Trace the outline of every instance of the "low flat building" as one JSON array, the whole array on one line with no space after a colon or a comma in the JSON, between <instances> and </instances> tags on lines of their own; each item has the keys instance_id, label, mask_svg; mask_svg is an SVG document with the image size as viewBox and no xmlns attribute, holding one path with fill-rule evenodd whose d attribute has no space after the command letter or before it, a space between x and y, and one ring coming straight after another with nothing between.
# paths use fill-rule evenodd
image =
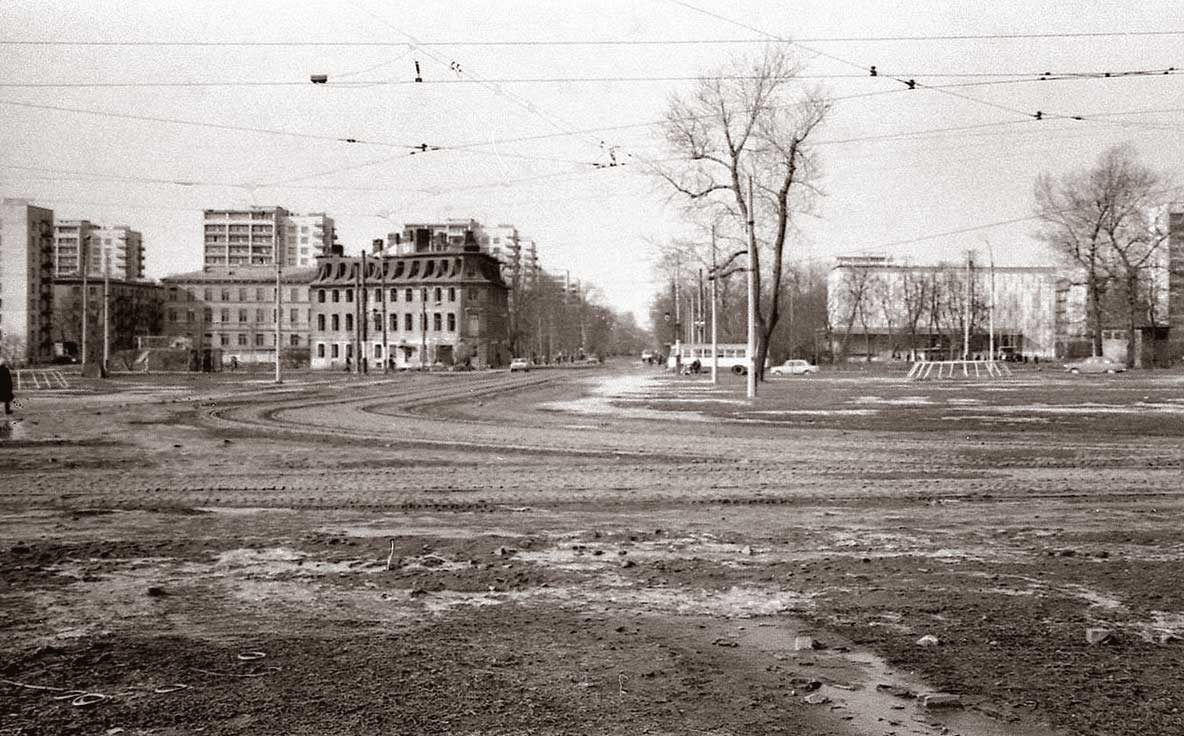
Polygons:
<instances>
[{"instance_id":1,"label":"low flat building","mask_svg":"<svg viewBox=\"0 0 1184 736\"><path fill-rule=\"evenodd\" d=\"M381 369L385 361L393 368L418 368L436 365L451 366L494 367L508 364L508 290L497 259L481 251L469 232L467 245L449 244L443 250L398 254L388 253L379 240L372 254L348 258L337 252L319 259L316 276L311 285L311 367L343 370L357 367L359 355L366 368Z\"/></svg>"}]
</instances>

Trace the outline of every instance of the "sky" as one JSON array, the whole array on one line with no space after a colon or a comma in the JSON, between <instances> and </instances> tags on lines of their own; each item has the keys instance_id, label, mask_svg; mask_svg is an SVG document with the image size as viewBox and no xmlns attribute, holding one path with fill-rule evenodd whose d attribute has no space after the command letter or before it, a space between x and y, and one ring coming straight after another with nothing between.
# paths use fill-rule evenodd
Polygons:
<instances>
[{"instance_id":1,"label":"sky","mask_svg":"<svg viewBox=\"0 0 1184 736\"><path fill-rule=\"evenodd\" d=\"M514 225L537 242L543 268L597 287L597 298L643 322L658 286L654 272L656 244L693 234L662 184L646 173L645 161L669 155L656 127L673 94L684 93L731 57L759 54L765 44L789 42L804 64L802 88L819 89L837 101L815 140L822 167L821 196L788 245L789 260L825 266L838 255L875 254L928 263L990 248L999 265L1032 265L1051 259L1034 236L1032 189L1036 176L1088 166L1105 148L1128 142L1152 168L1176 176L1184 153L1184 55L1184 20L1175 1L785 0L452 0L445 2L254 0L155 1L9 0L0 7L0 197L21 197L54 209L58 217L128 225L144 233L147 276L156 278L202 266L202 209L260 205L331 214L348 253L415 220L460 217ZM311 74L327 74L328 84L310 84ZM1037 80L1045 71L1070 78ZM612 152L625 166L606 167Z\"/></svg>"}]
</instances>

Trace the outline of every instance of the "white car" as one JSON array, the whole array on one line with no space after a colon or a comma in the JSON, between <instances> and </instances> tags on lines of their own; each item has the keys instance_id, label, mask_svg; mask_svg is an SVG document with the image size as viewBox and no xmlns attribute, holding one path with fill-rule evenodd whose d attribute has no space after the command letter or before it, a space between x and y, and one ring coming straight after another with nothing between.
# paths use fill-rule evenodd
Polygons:
<instances>
[{"instance_id":1,"label":"white car","mask_svg":"<svg viewBox=\"0 0 1184 736\"><path fill-rule=\"evenodd\" d=\"M522 371L529 372L531 365L530 361L525 358L514 358L511 362L509 368L510 372Z\"/></svg>"},{"instance_id":2,"label":"white car","mask_svg":"<svg viewBox=\"0 0 1184 736\"><path fill-rule=\"evenodd\" d=\"M771 375L779 376L786 375L807 375L819 372L818 367L805 360L795 359L791 359L786 361L782 364L769 369Z\"/></svg>"}]
</instances>

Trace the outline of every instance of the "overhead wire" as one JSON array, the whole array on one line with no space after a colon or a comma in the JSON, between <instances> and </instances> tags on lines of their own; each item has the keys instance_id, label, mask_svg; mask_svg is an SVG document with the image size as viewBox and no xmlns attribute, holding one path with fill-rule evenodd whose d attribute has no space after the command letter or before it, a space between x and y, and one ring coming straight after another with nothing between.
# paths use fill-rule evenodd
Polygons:
<instances>
[{"instance_id":1,"label":"overhead wire","mask_svg":"<svg viewBox=\"0 0 1184 736\"><path fill-rule=\"evenodd\" d=\"M609 75L603 76L469 78L357 80L342 82L331 79L317 86L351 89L363 89L383 86L521 84L632 83L699 81L703 75ZM226 80L210 81L177 80L169 81L0 82L0 88L29 89L208 88L306 87L311 84L306 80ZM1019 72L999 71L977 72L898 72L893 76L953 79L1009 79L1032 82L1089 79L1119 79L1133 77L1156 77L1180 75L1184 69L1173 66L1158 68L1110 71L1102 70L1043 72ZM868 79L868 73L815 73L795 75L794 79ZM713 75L714 79L742 81L759 79L758 75ZM387 61L370 69L391 63Z\"/></svg>"},{"instance_id":2,"label":"overhead wire","mask_svg":"<svg viewBox=\"0 0 1184 736\"><path fill-rule=\"evenodd\" d=\"M1162 30L1071 32L1030 32L979 34L893 35L879 36L822 36L797 38L795 42L818 43L866 43L1019 40L1140 38L1184 36L1184 29ZM78 40L56 39L0 39L0 45L23 46L134 47L381 47L405 46L403 42L379 41L319 41L297 40L260 41L105 40L87 39ZM532 47L730 45L764 44L768 41L764 38L704 38L700 39L582 39L578 40L536 39L508 40L455 40L415 41L418 47Z\"/></svg>"}]
</instances>

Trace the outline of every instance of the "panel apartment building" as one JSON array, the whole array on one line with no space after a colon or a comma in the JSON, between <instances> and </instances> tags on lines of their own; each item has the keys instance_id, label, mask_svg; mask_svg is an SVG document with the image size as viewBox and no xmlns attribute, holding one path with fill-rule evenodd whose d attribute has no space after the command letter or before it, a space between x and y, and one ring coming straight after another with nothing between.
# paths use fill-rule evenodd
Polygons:
<instances>
[{"instance_id":1,"label":"panel apartment building","mask_svg":"<svg viewBox=\"0 0 1184 736\"><path fill-rule=\"evenodd\" d=\"M112 279L124 281L142 280L144 276L144 250L142 234L126 225L102 226L86 220L57 220L54 227L54 274L60 278L81 277L84 260L88 277L101 278L106 271Z\"/></svg>"},{"instance_id":2,"label":"panel apartment building","mask_svg":"<svg viewBox=\"0 0 1184 736\"><path fill-rule=\"evenodd\" d=\"M25 200L5 199L0 204L0 349L8 360L18 364L46 361L52 357L53 340L50 321L53 308L53 235L54 215L53 210L32 205Z\"/></svg>"},{"instance_id":3,"label":"panel apartment building","mask_svg":"<svg viewBox=\"0 0 1184 736\"><path fill-rule=\"evenodd\" d=\"M208 267L225 267L275 265L277 258L281 265L298 268L307 268L315 265L315 259L329 250L336 237L335 221L324 213L294 214L281 207L253 207L240 210L229 209L205 210L203 219L204 239L204 265Z\"/></svg>"}]
</instances>

